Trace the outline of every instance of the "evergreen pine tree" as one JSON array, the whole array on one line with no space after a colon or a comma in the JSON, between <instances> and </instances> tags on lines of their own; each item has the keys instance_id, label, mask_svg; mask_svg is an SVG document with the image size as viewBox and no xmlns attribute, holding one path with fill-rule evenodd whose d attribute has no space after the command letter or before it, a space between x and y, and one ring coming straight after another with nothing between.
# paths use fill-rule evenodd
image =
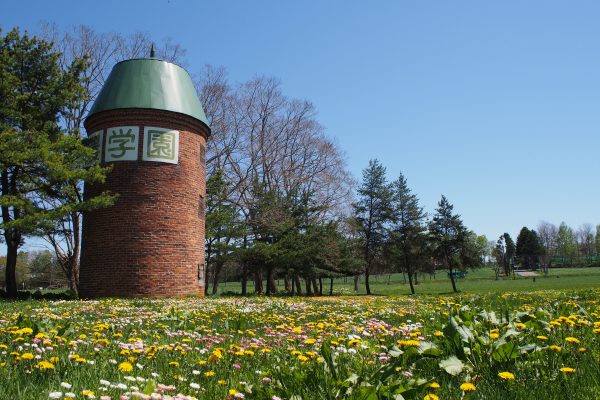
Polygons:
<instances>
[{"instance_id":1,"label":"evergreen pine tree","mask_svg":"<svg viewBox=\"0 0 600 400\"><path fill-rule=\"evenodd\" d=\"M392 202L393 224L391 229L390 246L393 259L408 276L411 293L415 294L414 281L413 277L416 272L417 267L424 257L425 241L425 231L424 220L426 216L423 210L419 205L417 196L413 194L408 186L404 176L400 174L397 180L392 183Z\"/></svg>"},{"instance_id":2,"label":"evergreen pine tree","mask_svg":"<svg viewBox=\"0 0 600 400\"><path fill-rule=\"evenodd\" d=\"M443 194L433 217L429 224L429 233L434 256L445 265L448 270L452 285L453 291L457 292L454 273L455 269L461 265L457 258L463 249L467 231L462 222L459 214L453 214L453 206Z\"/></svg>"},{"instance_id":3,"label":"evergreen pine tree","mask_svg":"<svg viewBox=\"0 0 600 400\"><path fill-rule=\"evenodd\" d=\"M65 136L58 121L69 103L77 100L81 93L79 81L84 64L78 60L64 72L59 65L59 54L53 52L51 44L13 29L0 39L0 204L2 221L0 225L7 245L6 274L7 295L15 298L17 294L15 272L18 250L23 243L26 235L42 235L49 230L56 229L57 221L72 213L77 213L110 204L112 197L106 194L96 198L84 200L70 197L74 185L80 185L81 181L97 182L103 180L106 170L96 165L87 168L95 158L94 151L84 145L78 137Z\"/></svg>"},{"instance_id":4,"label":"evergreen pine tree","mask_svg":"<svg viewBox=\"0 0 600 400\"><path fill-rule=\"evenodd\" d=\"M392 219L391 203L392 199L391 191L385 176L386 170L377 159L369 160L369 166L363 172L362 183L358 190L358 201L353 204L353 217L361 245L364 264L365 286L367 295L371 294L369 282L369 277L377 257L381 257L382 250L386 239L387 225Z\"/></svg>"}]
</instances>

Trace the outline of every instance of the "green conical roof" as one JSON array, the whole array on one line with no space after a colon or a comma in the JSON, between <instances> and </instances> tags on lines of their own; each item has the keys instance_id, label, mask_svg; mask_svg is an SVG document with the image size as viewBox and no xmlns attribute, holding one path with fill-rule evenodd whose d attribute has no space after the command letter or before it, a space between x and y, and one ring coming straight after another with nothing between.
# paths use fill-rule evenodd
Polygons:
<instances>
[{"instance_id":1,"label":"green conical roof","mask_svg":"<svg viewBox=\"0 0 600 400\"><path fill-rule=\"evenodd\" d=\"M181 67L169 62L152 58L127 60L117 63L112 70L89 113L87 118L102 111L127 108L139 108L163 110L185 114L202 122L208 126L208 122L189 74Z\"/></svg>"}]
</instances>

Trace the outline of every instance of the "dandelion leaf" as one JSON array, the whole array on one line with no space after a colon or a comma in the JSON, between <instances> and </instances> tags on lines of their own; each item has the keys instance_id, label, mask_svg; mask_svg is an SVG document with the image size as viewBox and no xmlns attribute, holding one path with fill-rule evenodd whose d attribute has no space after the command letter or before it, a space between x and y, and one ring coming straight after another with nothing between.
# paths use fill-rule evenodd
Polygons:
<instances>
[{"instance_id":1,"label":"dandelion leaf","mask_svg":"<svg viewBox=\"0 0 600 400\"><path fill-rule=\"evenodd\" d=\"M443 369L451 375L456 376L460 374L464 370L465 366L463 362L455 356L451 356L444 360L439 363L439 367Z\"/></svg>"}]
</instances>

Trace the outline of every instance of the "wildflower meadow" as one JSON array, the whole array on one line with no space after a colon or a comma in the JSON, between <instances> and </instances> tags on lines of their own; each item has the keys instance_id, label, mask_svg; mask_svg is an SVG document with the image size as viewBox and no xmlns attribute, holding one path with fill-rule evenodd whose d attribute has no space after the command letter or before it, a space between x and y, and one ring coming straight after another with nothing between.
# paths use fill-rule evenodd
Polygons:
<instances>
[{"instance_id":1,"label":"wildflower meadow","mask_svg":"<svg viewBox=\"0 0 600 400\"><path fill-rule=\"evenodd\" d=\"M0 390L2 399L288 399L420 399L600 399L600 290L582 291L552 291L491 295L428 296L418 297L226 298L197 298L152 300L48 301L0 302Z\"/></svg>"}]
</instances>

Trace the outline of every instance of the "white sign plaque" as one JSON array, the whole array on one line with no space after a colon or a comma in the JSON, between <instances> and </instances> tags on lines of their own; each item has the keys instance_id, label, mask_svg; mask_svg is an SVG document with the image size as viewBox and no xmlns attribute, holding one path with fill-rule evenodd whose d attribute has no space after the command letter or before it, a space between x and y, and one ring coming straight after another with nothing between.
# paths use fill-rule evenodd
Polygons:
<instances>
[{"instance_id":1,"label":"white sign plaque","mask_svg":"<svg viewBox=\"0 0 600 400\"><path fill-rule=\"evenodd\" d=\"M137 160L138 150L139 127L135 126L121 126L117 127L112 127L107 129L105 148L105 162L124 161L133 161Z\"/></svg>"},{"instance_id":2,"label":"white sign plaque","mask_svg":"<svg viewBox=\"0 0 600 400\"><path fill-rule=\"evenodd\" d=\"M144 132L144 139L143 160L148 161L161 162L165 163L178 164L179 136L179 131L165 128L149 127L145 127Z\"/></svg>"}]
</instances>

